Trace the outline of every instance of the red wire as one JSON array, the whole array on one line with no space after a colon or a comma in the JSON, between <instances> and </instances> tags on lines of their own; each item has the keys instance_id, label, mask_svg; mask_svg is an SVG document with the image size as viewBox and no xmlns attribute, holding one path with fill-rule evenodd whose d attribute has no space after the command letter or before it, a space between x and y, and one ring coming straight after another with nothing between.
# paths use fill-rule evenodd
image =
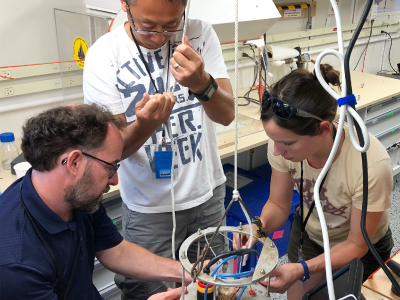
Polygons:
<instances>
[{"instance_id":1,"label":"red wire","mask_svg":"<svg viewBox=\"0 0 400 300\"><path fill-rule=\"evenodd\" d=\"M367 53L367 52L369 44L367 44L364 56L363 62L362 73L364 69L365 58ZM371 20L371 24L370 37L372 34L372 30L373 20Z\"/></svg>"},{"instance_id":2,"label":"red wire","mask_svg":"<svg viewBox=\"0 0 400 300\"><path fill-rule=\"evenodd\" d=\"M110 32L112 26L115 18L114 17L111 21L107 32Z\"/></svg>"},{"instance_id":3,"label":"red wire","mask_svg":"<svg viewBox=\"0 0 400 300\"><path fill-rule=\"evenodd\" d=\"M229 300L231 300L236 294L239 290L241 288L238 288L232 296L230 296Z\"/></svg>"},{"instance_id":4,"label":"red wire","mask_svg":"<svg viewBox=\"0 0 400 300\"><path fill-rule=\"evenodd\" d=\"M238 288L234 293L234 294L230 296L229 300L231 300L233 296L235 296L237 292L238 292L240 288ZM247 276L249 277L252 275L250 274ZM258 260L258 255L256 255L257 257ZM243 286L242 288L244 288Z\"/></svg>"}]
</instances>

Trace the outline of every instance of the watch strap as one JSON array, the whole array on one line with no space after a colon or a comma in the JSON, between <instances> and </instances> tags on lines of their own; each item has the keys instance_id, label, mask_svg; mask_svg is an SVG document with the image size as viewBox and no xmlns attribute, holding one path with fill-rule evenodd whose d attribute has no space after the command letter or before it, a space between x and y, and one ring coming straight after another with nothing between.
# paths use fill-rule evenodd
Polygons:
<instances>
[{"instance_id":1,"label":"watch strap","mask_svg":"<svg viewBox=\"0 0 400 300\"><path fill-rule=\"evenodd\" d=\"M218 85L214 78L209 74L212 80L211 84L207 87L207 88L202 94L198 94L194 93L189 89L189 93L194 95L198 100L205 101L209 101L218 87Z\"/></svg>"},{"instance_id":2,"label":"watch strap","mask_svg":"<svg viewBox=\"0 0 400 300\"><path fill-rule=\"evenodd\" d=\"M304 260L299 260L298 263L299 263L303 266L304 272L304 276L299 280L303 282L304 282L310 279L309 269L307 265Z\"/></svg>"}]
</instances>

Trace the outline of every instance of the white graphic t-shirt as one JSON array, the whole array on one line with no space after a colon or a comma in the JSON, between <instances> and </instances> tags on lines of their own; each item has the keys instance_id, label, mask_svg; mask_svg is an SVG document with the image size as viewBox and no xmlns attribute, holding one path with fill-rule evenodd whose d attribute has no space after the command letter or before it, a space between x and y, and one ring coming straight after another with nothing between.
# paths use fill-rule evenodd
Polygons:
<instances>
[{"instance_id":1,"label":"white graphic t-shirt","mask_svg":"<svg viewBox=\"0 0 400 300\"><path fill-rule=\"evenodd\" d=\"M201 104L193 95L189 95L188 88L176 84L175 95L176 102L170 117L175 153L173 170L174 174L175 210L188 209L199 205L211 198L213 189L226 181L222 168L217 145L215 125L206 114ZM142 99L145 92L153 96L156 92L135 44L128 36L123 24L113 31L101 37L89 48L85 61L83 84L85 103L96 103L106 106L115 114L125 113L128 125L136 121L135 104ZM171 212L171 179L155 179L154 151L162 151L162 125L156 131L137 152L122 162L119 171L121 197L129 209L143 213ZM188 20L187 35L191 44L202 56L205 64L205 70L215 78L229 78L225 66L219 41L211 25L199 20ZM169 71L168 50L171 57L177 46L181 44L182 34L178 34L156 51L140 47L159 92L171 91L175 80ZM166 129L167 150L172 150L170 137Z\"/></svg>"},{"instance_id":2,"label":"white graphic t-shirt","mask_svg":"<svg viewBox=\"0 0 400 300\"><path fill-rule=\"evenodd\" d=\"M332 163L320 194L321 203L326 221L331 247L347 239L350 228L350 221L352 205L361 211L363 194L361 154L352 145L347 124L344 125L344 133L345 137L338 158ZM388 230L390 213L392 184L393 184L391 160L384 147L375 137L370 134L370 146L367 152L369 184L368 191L368 212L384 212L372 241L374 243L380 240ZM274 142L269 139L268 152L269 162L274 169L283 172L290 172L296 190L300 191L301 169L301 163L288 161L281 156L273 155ZM314 169L306 159L303 163L303 177L304 219L308 212L314 200L314 185L322 169ZM312 240L323 246L323 239L317 209L314 207L306 226L306 231Z\"/></svg>"}]
</instances>

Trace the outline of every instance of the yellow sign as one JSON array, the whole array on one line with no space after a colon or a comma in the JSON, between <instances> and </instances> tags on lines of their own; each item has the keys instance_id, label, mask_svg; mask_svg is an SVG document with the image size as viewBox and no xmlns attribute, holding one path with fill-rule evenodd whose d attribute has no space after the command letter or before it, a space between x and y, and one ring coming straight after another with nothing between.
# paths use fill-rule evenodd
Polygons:
<instances>
[{"instance_id":1,"label":"yellow sign","mask_svg":"<svg viewBox=\"0 0 400 300\"><path fill-rule=\"evenodd\" d=\"M88 48L88 46L85 40L81 37L76 37L73 43L73 51L74 57L78 66L82 69L84 68L84 61Z\"/></svg>"}]
</instances>

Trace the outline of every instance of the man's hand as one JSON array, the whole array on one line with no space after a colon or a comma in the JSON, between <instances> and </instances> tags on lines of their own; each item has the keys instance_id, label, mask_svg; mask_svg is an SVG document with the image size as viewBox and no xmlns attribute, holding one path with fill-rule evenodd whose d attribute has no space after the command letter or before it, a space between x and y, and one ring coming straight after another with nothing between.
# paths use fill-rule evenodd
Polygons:
<instances>
[{"instance_id":1,"label":"man's hand","mask_svg":"<svg viewBox=\"0 0 400 300\"><path fill-rule=\"evenodd\" d=\"M154 295L147 299L150 300L179 300L181 295L182 295L182 288L178 288L174 289L168 288L167 292L159 293ZM185 291L186 293L186 289L185 287Z\"/></svg>"},{"instance_id":2,"label":"man's hand","mask_svg":"<svg viewBox=\"0 0 400 300\"><path fill-rule=\"evenodd\" d=\"M204 92L212 82L210 75L204 70L204 62L200 54L193 48L189 42L186 36L183 43L177 47L170 61L170 71L171 73L180 85L187 87L193 92L197 94L200 94ZM174 68L177 62L180 66Z\"/></svg>"},{"instance_id":3,"label":"man's hand","mask_svg":"<svg viewBox=\"0 0 400 300\"><path fill-rule=\"evenodd\" d=\"M158 94L151 96L145 92L143 99L135 105L137 120L142 127L146 128L151 128L155 130L162 124L167 121L175 104L175 99L172 93L168 93L164 92L163 94Z\"/></svg>"},{"instance_id":4,"label":"man's hand","mask_svg":"<svg viewBox=\"0 0 400 300\"><path fill-rule=\"evenodd\" d=\"M276 279L270 281L270 287L268 291L278 293L284 293L298 280L304 275L304 271L302 265L299 263L288 263L278 267L271 273L270 277L276 277ZM262 281L259 283L265 287L267 287L269 282Z\"/></svg>"},{"instance_id":5,"label":"man's hand","mask_svg":"<svg viewBox=\"0 0 400 300\"><path fill-rule=\"evenodd\" d=\"M253 238L252 240L249 235L242 234L241 239L241 244L240 242L241 247L245 246L247 248L250 242L252 247L257 241L257 239ZM233 239L232 246L234 250L238 250L239 248L239 234L237 233L233 233ZM258 227L254 224L252 224L253 228L253 235L255 235L257 233ZM249 225L248 224L246 225L242 225L243 229L249 229Z\"/></svg>"}]
</instances>

